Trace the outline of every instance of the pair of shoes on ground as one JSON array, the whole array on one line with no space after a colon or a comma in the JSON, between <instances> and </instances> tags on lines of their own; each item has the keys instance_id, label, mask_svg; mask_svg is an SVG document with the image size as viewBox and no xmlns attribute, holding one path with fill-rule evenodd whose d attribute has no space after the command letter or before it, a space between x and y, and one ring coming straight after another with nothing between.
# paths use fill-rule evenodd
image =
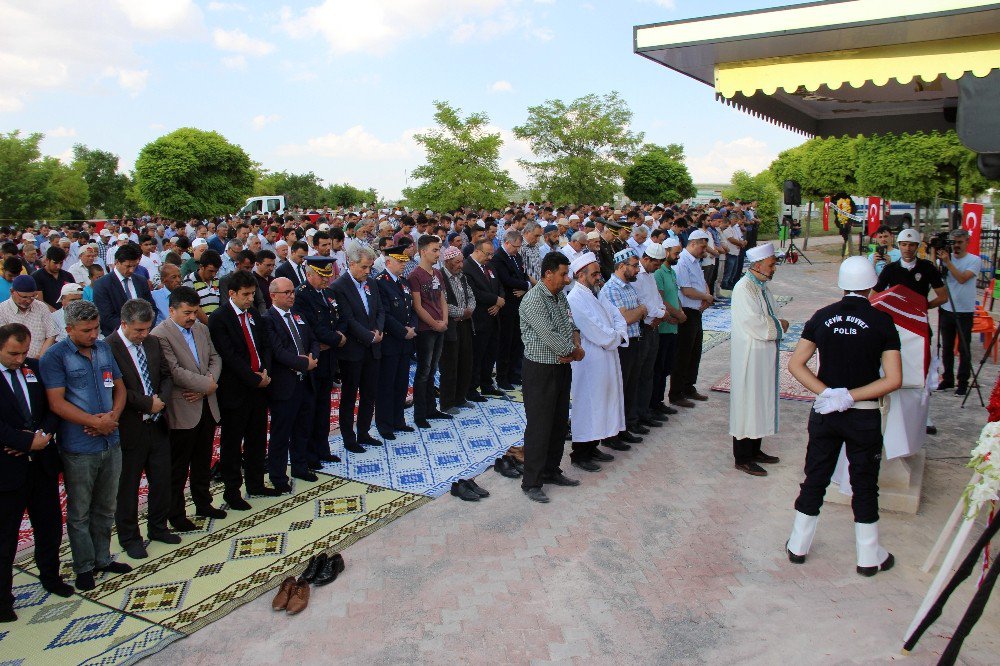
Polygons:
<instances>
[{"instance_id":1,"label":"pair of shoes on ground","mask_svg":"<svg viewBox=\"0 0 1000 666\"><path fill-rule=\"evenodd\" d=\"M599 462L609 462L614 460L614 456L603 452L595 447L588 455L582 454L575 458L571 455L571 463L573 466L588 472L599 472L602 468Z\"/></svg>"},{"instance_id":2,"label":"pair of shoes on ground","mask_svg":"<svg viewBox=\"0 0 1000 666\"><path fill-rule=\"evenodd\" d=\"M506 455L496 459L493 467L496 472L507 478L519 478L523 475L524 467L522 463L510 455Z\"/></svg>"},{"instance_id":3,"label":"pair of shoes on ground","mask_svg":"<svg viewBox=\"0 0 1000 666\"><path fill-rule=\"evenodd\" d=\"M328 557L325 553L310 559L302 576L297 579L291 576L285 578L272 602L272 611L284 611L289 615L295 615L303 611L308 605L311 590L310 584L320 587L334 581L345 568L343 557L338 553Z\"/></svg>"},{"instance_id":4,"label":"pair of shoes on ground","mask_svg":"<svg viewBox=\"0 0 1000 666\"><path fill-rule=\"evenodd\" d=\"M580 485L580 481L567 477L561 472L558 473L545 475L541 478L543 485L548 484L566 487L574 487ZM540 485L539 487L522 488L522 490L532 502L547 503L551 500Z\"/></svg>"},{"instance_id":5,"label":"pair of shoes on ground","mask_svg":"<svg viewBox=\"0 0 1000 666\"><path fill-rule=\"evenodd\" d=\"M760 464L775 464L780 462L780 458L776 456L772 456L759 451L756 455L753 460L747 463L736 463L734 468L752 476L767 476L768 472Z\"/></svg>"},{"instance_id":6,"label":"pair of shoes on ground","mask_svg":"<svg viewBox=\"0 0 1000 666\"><path fill-rule=\"evenodd\" d=\"M860 565L856 567L856 572L860 575L867 577L871 577L880 572L884 572L892 569L895 563L894 556L889 552L887 557L880 565L864 567ZM785 549L788 558L791 563L798 564L804 564L807 556L793 553L788 547L788 543L786 540Z\"/></svg>"},{"instance_id":7,"label":"pair of shoes on ground","mask_svg":"<svg viewBox=\"0 0 1000 666\"><path fill-rule=\"evenodd\" d=\"M478 501L482 498L489 497L490 493L486 490L482 488L472 479L460 480L452 483L450 493L454 496L458 497L464 501Z\"/></svg>"}]
</instances>

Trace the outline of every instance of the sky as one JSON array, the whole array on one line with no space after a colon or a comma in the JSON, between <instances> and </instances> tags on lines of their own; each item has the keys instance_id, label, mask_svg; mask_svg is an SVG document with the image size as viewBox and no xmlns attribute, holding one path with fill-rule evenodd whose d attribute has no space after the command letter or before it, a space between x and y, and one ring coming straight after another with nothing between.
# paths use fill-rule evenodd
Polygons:
<instances>
[{"instance_id":1,"label":"sky","mask_svg":"<svg viewBox=\"0 0 1000 666\"><path fill-rule=\"evenodd\" d=\"M714 101L713 89L632 53L632 26L792 3L778 1L616 0L306 0L297 3L201 0L0 0L0 131L44 132L43 153L68 160L75 142L118 154L122 170L129 171L143 145L185 125L219 132L271 171L314 172L325 184L347 182L363 188L375 187L385 199L397 199L425 155L412 136L433 126L434 100L446 100L466 113L485 112L505 140L500 159L520 186L529 182L516 160L532 157L530 148L510 131L526 120L528 107L553 99L568 101L587 94L619 91L634 113L632 130L643 132L648 143L682 143L695 183L727 182L734 169L763 170L780 151L803 142L804 138Z\"/></svg>"}]
</instances>

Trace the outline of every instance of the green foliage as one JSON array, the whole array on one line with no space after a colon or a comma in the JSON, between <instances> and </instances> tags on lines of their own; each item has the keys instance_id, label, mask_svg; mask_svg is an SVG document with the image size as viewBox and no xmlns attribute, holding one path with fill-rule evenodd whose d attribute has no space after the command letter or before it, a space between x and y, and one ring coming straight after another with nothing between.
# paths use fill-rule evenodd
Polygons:
<instances>
[{"instance_id":1,"label":"green foliage","mask_svg":"<svg viewBox=\"0 0 1000 666\"><path fill-rule=\"evenodd\" d=\"M437 210L451 210L464 206L493 208L501 206L508 201L508 194L517 187L507 171L500 167L499 152L502 142L501 134L488 131L489 117L484 113L474 113L462 119L460 109L453 108L447 102L435 101L435 128L414 138L426 150L426 163L413 170L412 176L422 183L403 191L404 198L412 206Z\"/></svg>"},{"instance_id":2,"label":"green foliage","mask_svg":"<svg viewBox=\"0 0 1000 666\"><path fill-rule=\"evenodd\" d=\"M729 199L740 199L748 201L757 201L756 217L760 224L759 230L763 233L775 231L781 210L781 201L782 193L769 170L765 170L754 176L742 169L733 174L730 187L723 190L723 196Z\"/></svg>"},{"instance_id":3,"label":"green foliage","mask_svg":"<svg viewBox=\"0 0 1000 666\"><path fill-rule=\"evenodd\" d=\"M372 188L365 190L358 188L347 183L342 184L331 184L324 191L321 205L328 206L335 208L340 207L350 207L364 203L370 204L379 201L378 193Z\"/></svg>"},{"instance_id":4,"label":"green foliage","mask_svg":"<svg viewBox=\"0 0 1000 666\"><path fill-rule=\"evenodd\" d=\"M593 94L579 98L568 104L560 100L549 100L545 104L529 107L527 122L513 129L516 136L529 142L534 153L542 159L536 161L520 160L535 180L534 187L543 192L546 198L558 204L586 202L610 202L621 188L625 171L642 143L643 134L630 132L632 111L616 91L603 96Z\"/></svg>"},{"instance_id":5,"label":"green foliage","mask_svg":"<svg viewBox=\"0 0 1000 666\"><path fill-rule=\"evenodd\" d=\"M785 180L796 180L800 185L803 196L814 200L840 192L852 192L856 190L857 140L849 137L831 138L814 138L798 146L781 152L769 168L776 185L780 186Z\"/></svg>"},{"instance_id":6,"label":"green foliage","mask_svg":"<svg viewBox=\"0 0 1000 666\"><path fill-rule=\"evenodd\" d=\"M0 134L0 220L6 221L11 220L22 221L35 219L42 216L50 199L50 193L48 185L52 170L42 162L39 145L43 137L42 133L33 133L23 137L16 130L6 134Z\"/></svg>"},{"instance_id":7,"label":"green foliage","mask_svg":"<svg viewBox=\"0 0 1000 666\"><path fill-rule=\"evenodd\" d=\"M181 128L148 144L140 151L135 168L135 190L148 210L176 219L221 215L239 208L254 187L254 176L250 159L239 145L230 144L221 134L190 128Z\"/></svg>"},{"instance_id":8,"label":"green foliage","mask_svg":"<svg viewBox=\"0 0 1000 666\"><path fill-rule=\"evenodd\" d=\"M81 143L73 146L73 167L79 170L88 188L88 199L84 208L88 216L95 217L101 212L109 216L122 213L125 208L125 193L130 183L127 175L118 173L118 156L108 151L89 148Z\"/></svg>"},{"instance_id":9,"label":"green foliage","mask_svg":"<svg viewBox=\"0 0 1000 666\"><path fill-rule=\"evenodd\" d=\"M324 193L324 188L320 183L320 179L311 171L304 174L292 174L285 171L266 173L255 182L253 191L254 195L264 195L277 194L284 195L286 199L286 206L297 206L310 207L318 205Z\"/></svg>"},{"instance_id":10,"label":"green foliage","mask_svg":"<svg viewBox=\"0 0 1000 666\"><path fill-rule=\"evenodd\" d=\"M81 165L64 165L57 158L47 157L41 162L48 174L48 190L49 194L47 204L43 212L43 217L50 219L80 219L85 216L84 209L88 204L89 198L89 188Z\"/></svg>"},{"instance_id":11,"label":"green foliage","mask_svg":"<svg viewBox=\"0 0 1000 666\"><path fill-rule=\"evenodd\" d=\"M641 202L679 202L698 193L683 159L683 146L676 144L664 147L653 144L645 144L625 173L623 188L624 194L631 200Z\"/></svg>"}]
</instances>

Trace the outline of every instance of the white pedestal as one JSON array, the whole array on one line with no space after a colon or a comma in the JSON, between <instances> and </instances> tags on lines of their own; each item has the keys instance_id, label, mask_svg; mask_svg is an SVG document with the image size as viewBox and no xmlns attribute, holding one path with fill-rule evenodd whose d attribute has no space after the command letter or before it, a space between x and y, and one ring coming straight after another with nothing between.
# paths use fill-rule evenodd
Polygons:
<instances>
[{"instance_id":1,"label":"white pedestal","mask_svg":"<svg viewBox=\"0 0 1000 666\"><path fill-rule=\"evenodd\" d=\"M918 511L926 458L925 454L922 450L911 456L897 458L883 462L879 477L879 511L893 511L914 514ZM841 493L838 485L833 483L827 493L825 500L832 503L850 505L852 496Z\"/></svg>"}]
</instances>

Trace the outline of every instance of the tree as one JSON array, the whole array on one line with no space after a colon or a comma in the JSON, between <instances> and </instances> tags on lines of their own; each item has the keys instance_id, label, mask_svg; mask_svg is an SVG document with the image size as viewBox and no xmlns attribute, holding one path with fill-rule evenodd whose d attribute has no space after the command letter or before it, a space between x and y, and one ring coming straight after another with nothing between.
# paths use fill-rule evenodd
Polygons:
<instances>
[{"instance_id":1,"label":"tree","mask_svg":"<svg viewBox=\"0 0 1000 666\"><path fill-rule=\"evenodd\" d=\"M47 157L43 159L42 164L48 176L47 188L48 192L48 200L42 216L49 219L80 219L86 216L83 210L87 207L89 199L89 187L85 179L82 166L75 164L67 165L62 163L54 157Z\"/></svg>"},{"instance_id":2,"label":"tree","mask_svg":"<svg viewBox=\"0 0 1000 666\"><path fill-rule=\"evenodd\" d=\"M769 170L765 170L755 176L744 170L738 170L732 175L730 187L723 190L723 196L729 199L739 199L747 201L757 201L756 218L760 224L760 232L773 232L776 228L781 209L781 201L782 193L774 181L772 175Z\"/></svg>"},{"instance_id":3,"label":"tree","mask_svg":"<svg viewBox=\"0 0 1000 666\"><path fill-rule=\"evenodd\" d=\"M320 205L324 190L319 178L311 171L304 174L293 174L286 171L267 173L258 179L254 186L253 195L282 194L286 199L286 206L293 206L314 207Z\"/></svg>"},{"instance_id":4,"label":"tree","mask_svg":"<svg viewBox=\"0 0 1000 666\"><path fill-rule=\"evenodd\" d=\"M489 117L484 113L474 113L462 119L461 111L442 101L434 101L436 128L425 133L414 135L415 140L425 148L427 162L412 171L413 178L424 182L414 187L403 189L404 198L413 206L438 210L453 210L462 206L499 207L507 202L507 195L517 187L507 170L500 168L499 151L503 142L499 133L488 131Z\"/></svg>"},{"instance_id":5,"label":"tree","mask_svg":"<svg viewBox=\"0 0 1000 666\"><path fill-rule=\"evenodd\" d=\"M135 189L146 209L172 218L205 217L225 214L238 208L253 189L254 179L251 160L240 146L229 143L221 134L191 128L181 128L144 146L135 162Z\"/></svg>"},{"instance_id":6,"label":"tree","mask_svg":"<svg viewBox=\"0 0 1000 666\"><path fill-rule=\"evenodd\" d=\"M323 205L327 205L333 207L348 207L364 203L372 203L378 201L379 198L377 192L371 188L363 190L346 183L341 184L332 184L328 186L324 192Z\"/></svg>"},{"instance_id":7,"label":"tree","mask_svg":"<svg viewBox=\"0 0 1000 666\"><path fill-rule=\"evenodd\" d=\"M51 169L42 162L39 146L44 134L34 133L22 137L19 131L15 130L7 134L0 135L0 220L17 222L28 221L41 217L50 199L48 184L51 176Z\"/></svg>"},{"instance_id":8,"label":"tree","mask_svg":"<svg viewBox=\"0 0 1000 666\"><path fill-rule=\"evenodd\" d=\"M122 213L125 207L125 193L130 181L125 174L118 173L119 157L111 152L89 148L81 143L73 146L73 166L79 170L88 187L88 198L85 208L88 216L96 216L100 211L109 216Z\"/></svg>"},{"instance_id":9,"label":"tree","mask_svg":"<svg viewBox=\"0 0 1000 666\"><path fill-rule=\"evenodd\" d=\"M560 100L549 100L545 104L529 107L527 122L513 129L516 136L529 142L534 153L542 159L538 161L520 160L535 180L535 188L544 193L545 198L558 204L610 202L620 190L625 171L641 144L644 134L629 131L633 113L616 91L602 97L594 94L579 98L568 104Z\"/></svg>"},{"instance_id":10,"label":"tree","mask_svg":"<svg viewBox=\"0 0 1000 666\"><path fill-rule=\"evenodd\" d=\"M678 144L672 144L666 148L653 144L646 144L625 172L623 187L624 194L633 201L644 202L679 202L698 193L683 159L683 147Z\"/></svg>"}]
</instances>

